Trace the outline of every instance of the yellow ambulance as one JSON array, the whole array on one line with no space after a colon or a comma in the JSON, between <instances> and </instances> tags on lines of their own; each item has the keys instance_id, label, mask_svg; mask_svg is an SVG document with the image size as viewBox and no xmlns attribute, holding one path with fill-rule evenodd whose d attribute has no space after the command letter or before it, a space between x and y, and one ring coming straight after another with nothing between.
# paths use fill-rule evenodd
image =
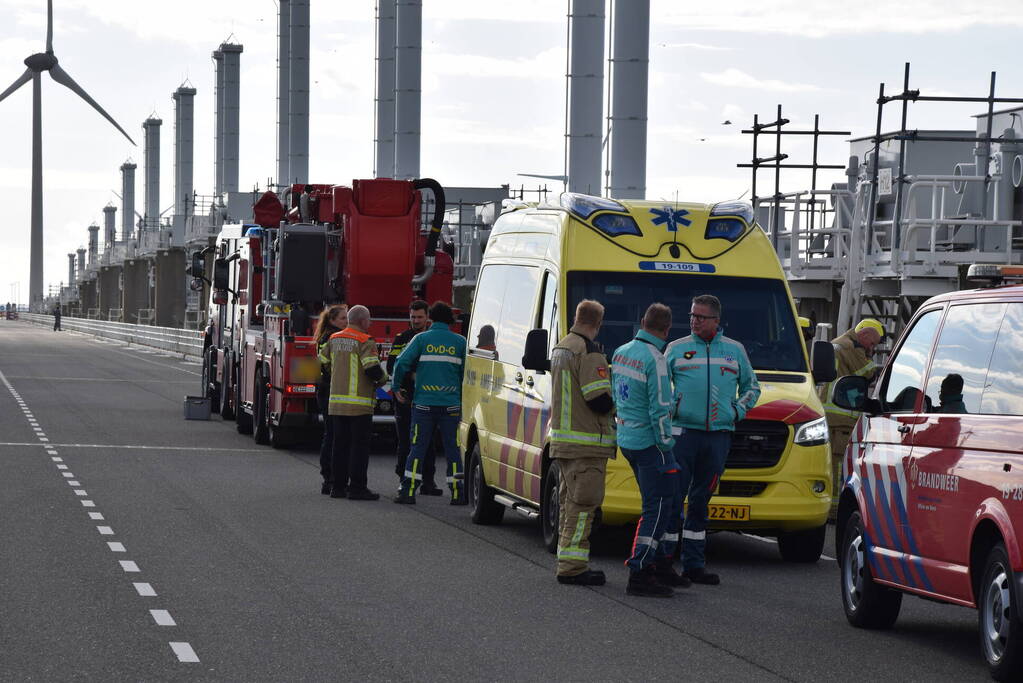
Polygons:
<instances>
[{"instance_id":1,"label":"yellow ambulance","mask_svg":"<svg viewBox=\"0 0 1023 683\"><path fill-rule=\"evenodd\" d=\"M763 390L757 406L738 424L724 474L710 505L711 527L776 536L784 559L815 562L823 549L826 521L833 493L827 427L787 282L770 241L753 219L752 206L741 202L702 204L615 200L565 192L556 202L543 204L510 203L494 225L484 256L470 318L460 435L466 456L467 492L474 523L498 524L507 509L541 521L545 544L553 550L557 542L559 464L549 457L551 381L548 370L550 350L569 329L576 304L583 298L599 300L606 310L598 340L608 355L634 336L645 308L652 302L664 302L676 312L669 340L690 334L687 314L693 296L709 292L722 300L724 333L744 344ZM640 498L632 471L621 454L608 465L606 495L600 511L604 524L619 525L635 522L640 514ZM824 343L814 349L824 382L834 373L832 345Z\"/></svg>"}]
</instances>

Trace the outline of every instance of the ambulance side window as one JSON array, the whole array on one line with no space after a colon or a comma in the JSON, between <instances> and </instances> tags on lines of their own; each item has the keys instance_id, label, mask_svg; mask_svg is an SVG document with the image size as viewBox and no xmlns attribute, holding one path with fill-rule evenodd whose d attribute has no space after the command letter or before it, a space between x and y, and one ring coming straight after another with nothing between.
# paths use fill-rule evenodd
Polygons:
<instances>
[{"instance_id":1,"label":"ambulance side window","mask_svg":"<svg viewBox=\"0 0 1023 683\"><path fill-rule=\"evenodd\" d=\"M549 353L558 342L560 335L558 327L557 288L557 276L548 270L544 277L543 302L535 327L549 330Z\"/></svg>"},{"instance_id":2,"label":"ambulance side window","mask_svg":"<svg viewBox=\"0 0 1023 683\"><path fill-rule=\"evenodd\" d=\"M496 349L496 340L504 295L506 287L508 266L498 265L490 265L482 269L474 297L470 329L468 340L471 349L494 353Z\"/></svg>"},{"instance_id":3,"label":"ambulance side window","mask_svg":"<svg viewBox=\"0 0 1023 683\"><path fill-rule=\"evenodd\" d=\"M523 355L526 336L533 327L537 289L539 285L539 269L531 266L505 266L507 270L507 286L504 296L497 336L497 360L518 365L521 361Z\"/></svg>"},{"instance_id":4,"label":"ambulance side window","mask_svg":"<svg viewBox=\"0 0 1023 683\"><path fill-rule=\"evenodd\" d=\"M925 371L931 347L941 317L942 309L936 309L922 315L906 336L891 366L882 391L883 408L885 412L912 412L922 391Z\"/></svg>"}]
</instances>

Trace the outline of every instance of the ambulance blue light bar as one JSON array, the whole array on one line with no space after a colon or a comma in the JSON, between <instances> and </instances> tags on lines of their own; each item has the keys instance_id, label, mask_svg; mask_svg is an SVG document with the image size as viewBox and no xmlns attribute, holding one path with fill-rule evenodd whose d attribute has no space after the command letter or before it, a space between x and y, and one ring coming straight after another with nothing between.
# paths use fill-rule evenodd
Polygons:
<instances>
[{"instance_id":1,"label":"ambulance blue light bar","mask_svg":"<svg viewBox=\"0 0 1023 683\"><path fill-rule=\"evenodd\" d=\"M717 203L712 208L705 232L705 239L724 239L733 243L744 235L749 227L754 224L753 208L749 203L738 201L730 201Z\"/></svg>"}]
</instances>

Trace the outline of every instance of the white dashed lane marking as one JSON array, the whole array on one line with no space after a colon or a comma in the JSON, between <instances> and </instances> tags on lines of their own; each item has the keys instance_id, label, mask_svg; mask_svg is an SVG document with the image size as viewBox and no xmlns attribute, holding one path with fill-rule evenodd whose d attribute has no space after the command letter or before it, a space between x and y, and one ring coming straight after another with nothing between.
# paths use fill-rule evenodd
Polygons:
<instances>
[{"instance_id":1,"label":"white dashed lane marking","mask_svg":"<svg viewBox=\"0 0 1023 683\"><path fill-rule=\"evenodd\" d=\"M86 498L88 492L80 487L81 483L69 469L56 449L62 445L51 444L39 423L10 383L8 378L0 371L0 379L21 408L30 426L40 443L0 443L7 446L22 446L37 445L43 447L56 465L56 469L73 489L75 495L84 508L95 508L95 502ZM179 662L196 663L200 661L194 650L188 642L172 641L170 645ZM166 609L152 609L148 611L155 624L162 627L177 627L176 622ZM156 597L157 593L149 582L133 582L132 585L140 597ZM120 567L126 573L139 573L140 570L136 562L129 560L119 560ZM116 553L126 553L126 547L120 541L108 541L107 545L110 551ZM105 525L97 525L96 529L101 536L115 536L112 527ZM91 521L105 521L104 514L91 510L88 514ZM121 448L146 448L144 447L121 446ZM89 445L88 447L111 447L98 445ZM163 364L136 358L157 365ZM64 447L82 446L69 444ZM182 450L203 450L199 448ZM225 450L245 450L243 449L221 449ZM184 370L190 374L199 374Z\"/></svg>"}]
</instances>

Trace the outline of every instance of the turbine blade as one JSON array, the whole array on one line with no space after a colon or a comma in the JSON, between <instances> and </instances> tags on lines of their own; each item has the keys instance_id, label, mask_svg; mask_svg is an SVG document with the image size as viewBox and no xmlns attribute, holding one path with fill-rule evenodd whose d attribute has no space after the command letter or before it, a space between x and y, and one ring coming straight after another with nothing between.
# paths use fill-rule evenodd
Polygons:
<instances>
[{"instance_id":1,"label":"turbine blade","mask_svg":"<svg viewBox=\"0 0 1023 683\"><path fill-rule=\"evenodd\" d=\"M53 31L52 30L53 21L52 0L48 0L47 27L46 52L52 54L53 51L52 44Z\"/></svg>"},{"instance_id":2,"label":"turbine blade","mask_svg":"<svg viewBox=\"0 0 1023 683\"><path fill-rule=\"evenodd\" d=\"M50 75L55 81L71 90L93 107L98 112L105 118L134 145L134 141L112 117L75 82L59 64L55 64L50 70Z\"/></svg>"},{"instance_id":3,"label":"turbine blade","mask_svg":"<svg viewBox=\"0 0 1023 683\"><path fill-rule=\"evenodd\" d=\"M21 76L8 88L0 94L0 102L21 87L23 85L32 79L33 73L31 69L27 69L22 76Z\"/></svg>"}]
</instances>

